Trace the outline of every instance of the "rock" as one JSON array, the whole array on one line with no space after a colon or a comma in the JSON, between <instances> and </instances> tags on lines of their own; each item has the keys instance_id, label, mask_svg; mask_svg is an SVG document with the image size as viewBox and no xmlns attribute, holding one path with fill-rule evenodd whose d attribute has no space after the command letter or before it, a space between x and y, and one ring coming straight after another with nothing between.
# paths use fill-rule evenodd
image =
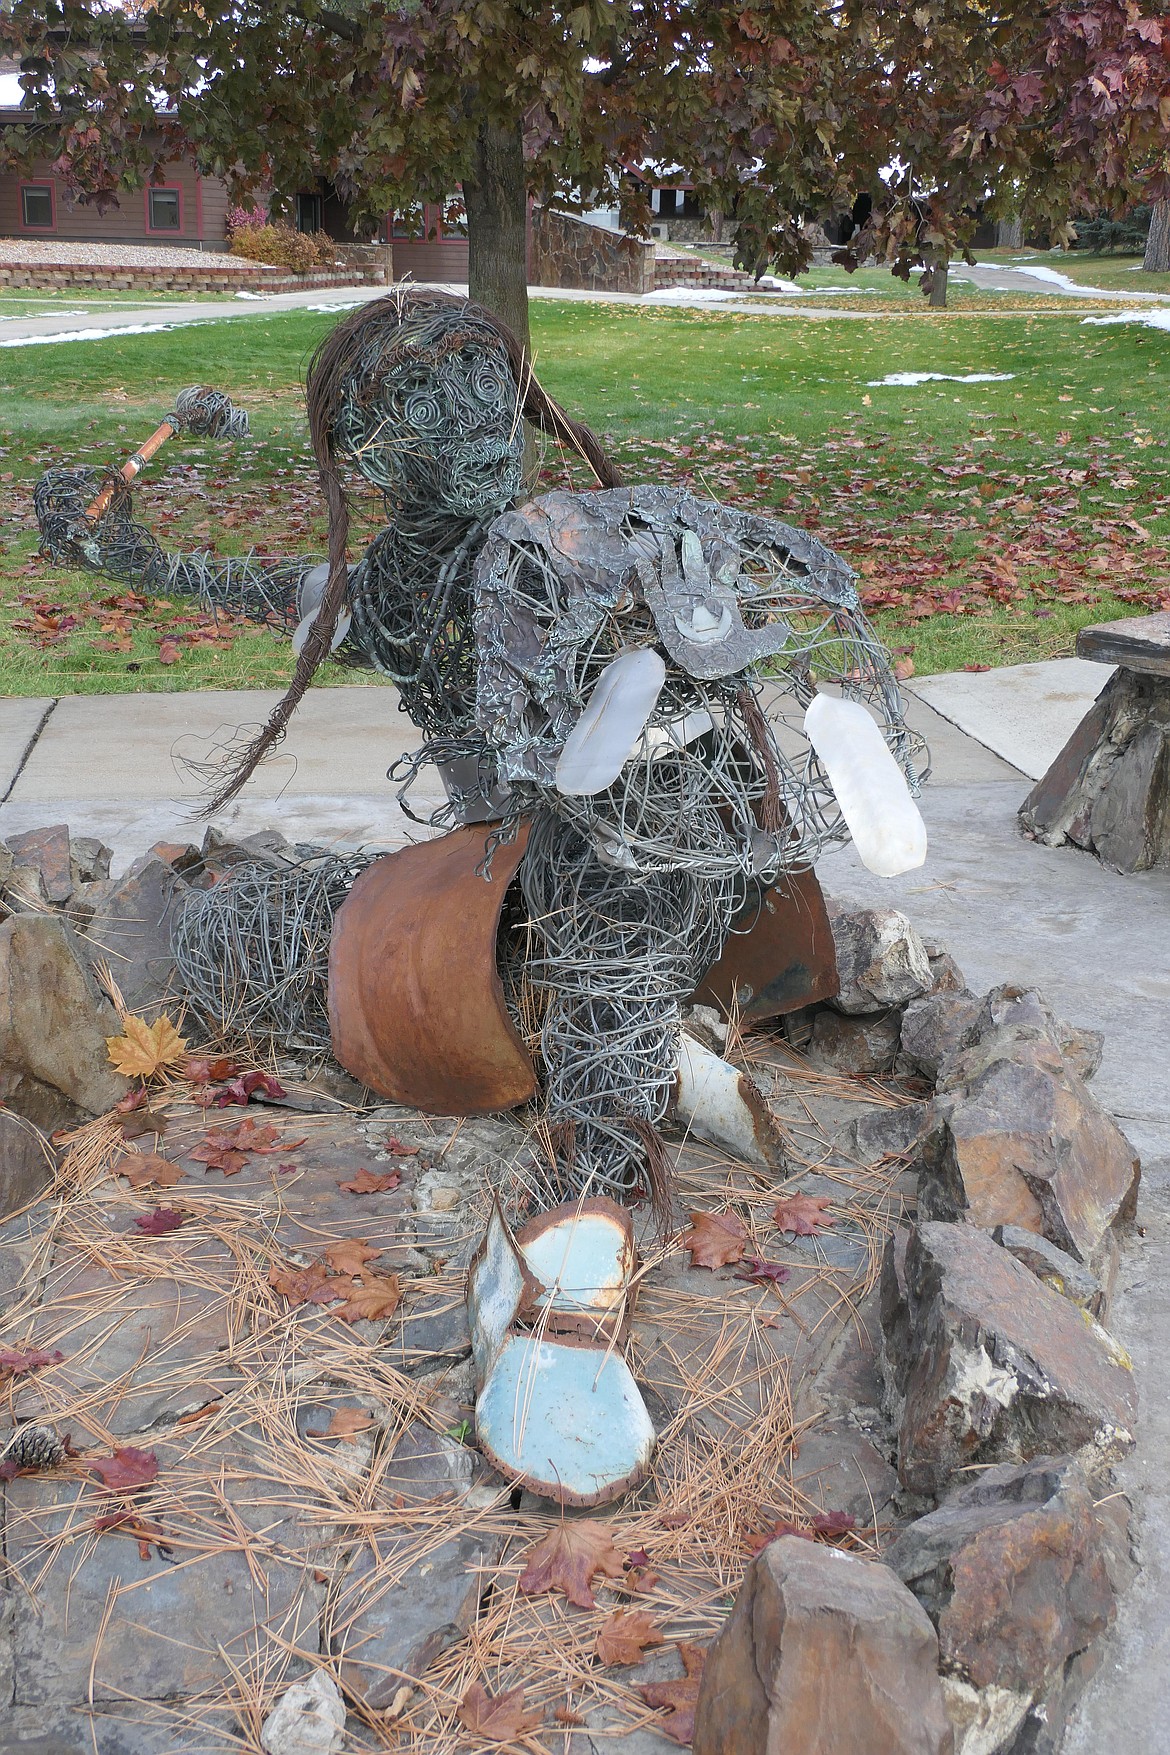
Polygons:
<instances>
[{"instance_id":1,"label":"rock","mask_svg":"<svg viewBox=\"0 0 1170 1755\"><path fill-rule=\"evenodd\" d=\"M901 1019L897 1010L848 1017L826 1007L817 1013L807 1056L814 1066L849 1076L860 1077L892 1070L898 1049Z\"/></svg>"},{"instance_id":2,"label":"rock","mask_svg":"<svg viewBox=\"0 0 1170 1755\"><path fill-rule=\"evenodd\" d=\"M172 926L189 886L166 861L150 857L137 864L100 904L88 926L86 938L92 955L107 961L129 1010L151 1018L178 998L178 985L171 948Z\"/></svg>"},{"instance_id":3,"label":"rock","mask_svg":"<svg viewBox=\"0 0 1170 1755\"><path fill-rule=\"evenodd\" d=\"M462 1635L472 1623L500 1554L500 1539L474 1527L450 1537L403 1573L398 1556L404 1544L379 1536L376 1550L366 1543L358 1551L332 1600L329 1623L330 1649L338 1659L340 1677L347 1691L359 1697L370 1710L385 1710L407 1678L419 1678L440 1651Z\"/></svg>"},{"instance_id":4,"label":"rock","mask_svg":"<svg viewBox=\"0 0 1170 1755\"><path fill-rule=\"evenodd\" d=\"M925 947L909 920L896 910L884 908L851 910L831 901L827 904L836 953L840 988L830 1004L838 1010L851 1015L885 1011L933 990L933 978Z\"/></svg>"},{"instance_id":5,"label":"rock","mask_svg":"<svg viewBox=\"0 0 1170 1755\"><path fill-rule=\"evenodd\" d=\"M751 1564L731 1614L707 1655L695 1714L694 1755L765 1755L786 1749L804 1755L952 1755L953 1740L936 1671L937 1637L926 1613L889 1567L795 1537L785 1537L768 1545Z\"/></svg>"},{"instance_id":6,"label":"rock","mask_svg":"<svg viewBox=\"0 0 1170 1755\"><path fill-rule=\"evenodd\" d=\"M926 951L932 975L935 992L950 991L963 993L967 991L964 976L952 955L937 941L923 940L923 947Z\"/></svg>"},{"instance_id":7,"label":"rock","mask_svg":"<svg viewBox=\"0 0 1170 1755\"><path fill-rule=\"evenodd\" d=\"M956 1061L974 1069L962 1085L953 1080L935 1100L931 1126L923 1141L918 1210L926 1219L968 1219L985 1228L1012 1224L1043 1236L1076 1259L1106 1273L1116 1234L1134 1220L1141 1166L1124 1135L1049 1041L1017 1043L1014 1057L985 1059L986 1042L961 1052Z\"/></svg>"},{"instance_id":8,"label":"rock","mask_svg":"<svg viewBox=\"0 0 1170 1755\"><path fill-rule=\"evenodd\" d=\"M1068 1662L1088 1648L1113 1622L1118 1594L1134 1573L1127 1545L1128 1504L1120 1495L1099 1513L1082 1470L1072 1460L1043 1458L1025 1465L991 1468L902 1533L886 1554L887 1563L915 1593L938 1630L940 1661L948 1703L956 1729L956 1755L1009 1748L1031 1708L1062 1687Z\"/></svg>"},{"instance_id":9,"label":"rock","mask_svg":"<svg viewBox=\"0 0 1170 1755\"><path fill-rule=\"evenodd\" d=\"M1053 1066L1055 1057L1082 1079L1090 1078L1099 1066L1104 1042L1103 1033L1074 1026L1059 1018L1039 990L1004 985L990 991L980 1002L980 1011L967 1032L959 1053L949 1057L940 1074L943 1086L965 1082L997 1060L1013 1059Z\"/></svg>"},{"instance_id":10,"label":"rock","mask_svg":"<svg viewBox=\"0 0 1170 1755\"><path fill-rule=\"evenodd\" d=\"M343 1699L335 1681L324 1670L315 1670L307 1677L292 1684L263 1722L260 1741L266 1755L338 1755L344 1744L346 1711Z\"/></svg>"},{"instance_id":11,"label":"rock","mask_svg":"<svg viewBox=\"0 0 1170 1755\"><path fill-rule=\"evenodd\" d=\"M8 838L6 844L17 867L31 868L39 874L45 898L51 904L61 904L69 900L73 887L69 831L66 824L30 831Z\"/></svg>"},{"instance_id":12,"label":"rock","mask_svg":"<svg viewBox=\"0 0 1170 1755\"><path fill-rule=\"evenodd\" d=\"M953 1057L963 1045L970 1031L976 1027L982 1013L982 1002L970 994L942 989L909 1001L903 1014L900 1044L902 1057L910 1069L933 1081L937 1080L943 1063Z\"/></svg>"},{"instance_id":13,"label":"rock","mask_svg":"<svg viewBox=\"0 0 1170 1755\"><path fill-rule=\"evenodd\" d=\"M941 1494L961 1467L1008 1460L1021 1461L1045 1452L1078 1454L1091 1474L1124 1455L1134 1444L1136 1393L1130 1361L1103 1328L1045 1285L975 1225L926 1222L911 1228L904 1244L896 1235L888 1243L882 1278L883 1360L892 1412L898 1426L898 1472L903 1485L912 1492Z\"/></svg>"},{"instance_id":14,"label":"rock","mask_svg":"<svg viewBox=\"0 0 1170 1755\"><path fill-rule=\"evenodd\" d=\"M118 1014L100 991L76 935L61 917L21 915L0 925L0 1060L62 1093L81 1108L95 1114L111 1109L129 1089L129 1082L112 1069L106 1047L107 1038L120 1034Z\"/></svg>"},{"instance_id":15,"label":"rock","mask_svg":"<svg viewBox=\"0 0 1170 1755\"><path fill-rule=\"evenodd\" d=\"M1105 1320L1110 1289L1080 1263L1043 1237L1018 1226L997 1226L992 1233L993 1240L1005 1248L1043 1282L1100 1321Z\"/></svg>"},{"instance_id":16,"label":"rock","mask_svg":"<svg viewBox=\"0 0 1170 1755\"><path fill-rule=\"evenodd\" d=\"M905 1157L909 1163L915 1159L933 1117L931 1103L920 1101L884 1108L870 1110L851 1125L847 1135L849 1152L864 1164L872 1163L883 1157Z\"/></svg>"},{"instance_id":17,"label":"rock","mask_svg":"<svg viewBox=\"0 0 1170 1755\"><path fill-rule=\"evenodd\" d=\"M97 838L83 836L70 838L70 857L74 888L80 885L109 879L113 855L112 850Z\"/></svg>"},{"instance_id":18,"label":"rock","mask_svg":"<svg viewBox=\"0 0 1170 1755\"><path fill-rule=\"evenodd\" d=\"M81 1125L89 1113L70 1101L55 1088L6 1063L0 1062L0 1219L16 1211L43 1192L52 1178L56 1157L50 1142L52 1134Z\"/></svg>"}]
</instances>

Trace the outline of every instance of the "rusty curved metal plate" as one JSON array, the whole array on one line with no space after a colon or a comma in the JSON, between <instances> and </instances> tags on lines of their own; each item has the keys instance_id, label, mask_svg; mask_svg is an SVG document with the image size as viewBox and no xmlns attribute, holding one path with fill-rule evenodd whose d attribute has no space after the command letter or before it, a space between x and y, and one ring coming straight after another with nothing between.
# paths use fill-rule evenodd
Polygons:
<instances>
[{"instance_id":1,"label":"rusty curved metal plate","mask_svg":"<svg viewBox=\"0 0 1170 1755\"><path fill-rule=\"evenodd\" d=\"M497 934L505 893L521 862L529 833L524 823L515 843L494 852L490 883L475 874L484 856L487 828L476 824L384 856L362 872L336 917L330 951L329 1008L334 1056L350 1074L381 1095L432 1113L474 1115L506 1110L532 1097L537 1086L533 1062L508 1013L496 961Z\"/></svg>"},{"instance_id":2,"label":"rusty curved metal plate","mask_svg":"<svg viewBox=\"0 0 1170 1755\"><path fill-rule=\"evenodd\" d=\"M727 1016L737 1004L741 1019L756 1021L769 1019L834 996L839 990L834 942L822 891L813 870L785 876L737 919L720 956L695 990L694 1002L713 1005Z\"/></svg>"}]
</instances>

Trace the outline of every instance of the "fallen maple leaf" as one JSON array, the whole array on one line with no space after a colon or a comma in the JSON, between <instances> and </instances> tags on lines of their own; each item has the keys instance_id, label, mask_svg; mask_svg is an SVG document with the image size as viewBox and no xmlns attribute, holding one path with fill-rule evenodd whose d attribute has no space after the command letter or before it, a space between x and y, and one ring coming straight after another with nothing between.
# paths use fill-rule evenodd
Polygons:
<instances>
[{"instance_id":1,"label":"fallen maple leaf","mask_svg":"<svg viewBox=\"0 0 1170 1755\"><path fill-rule=\"evenodd\" d=\"M394 1135L389 1135L382 1148L392 1156L414 1156L418 1155L419 1148L406 1146Z\"/></svg>"},{"instance_id":2,"label":"fallen maple leaf","mask_svg":"<svg viewBox=\"0 0 1170 1755\"><path fill-rule=\"evenodd\" d=\"M396 1189L401 1184L401 1174L396 1171L385 1174L378 1174L364 1168L357 1171L349 1181L339 1181L337 1185L341 1191L359 1195Z\"/></svg>"},{"instance_id":3,"label":"fallen maple leaf","mask_svg":"<svg viewBox=\"0 0 1170 1755\"><path fill-rule=\"evenodd\" d=\"M337 1272L351 1275L361 1274L365 1263L377 1257L381 1252L380 1248L372 1247L365 1239L356 1238L335 1242L326 1248L325 1257L331 1267Z\"/></svg>"},{"instance_id":4,"label":"fallen maple leaf","mask_svg":"<svg viewBox=\"0 0 1170 1755\"><path fill-rule=\"evenodd\" d=\"M773 1263L757 1257L746 1257L744 1263L745 1271L734 1275L734 1279L763 1284L769 1283L782 1284L790 1277L790 1268L777 1263Z\"/></svg>"},{"instance_id":5,"label":"fallen maple leaf","mask_svg":"<svg viewBox=\"0 0 1170 1755\"><path fill-rule=\"evenodd\" d=\"M970 663L962 665L962 669L967 672L972 672L979 673L989 671L991 666L984 663Z\"/></svg>"},{"instance_id":6,"label":"fallen maple leaf","mask_svg":"<svg viewBox=\"0 0 1170 1755\"><path fill-rule=\"evenodd\" d=\"M184 1222L183 1215L174 1209L167 1207L157 1207L148 1214L135 1216L134 1224L140 1231L151 1236L161 1236L180 1228Z\"/></svg>"},{"instance_id":7,"label":"fallen maple leaf","mask_svg":"<svg viewBox=\"0 0 1170 1755\"><path fill-rule=\"evenodd\" d=\"M374 1424L373 1416L365 1410L358 1408L343 1407L335 1410L327 1427L323 1429L306 1429L306 1435L313 1438L336 1437L348 1437L365 1430Z\"/></svg>"},{"instance_id":8,"label":"fallen maple leaf","mask_svg":"<svg viewBox=\"0 0 1170 1755\"><path fill-rule=\"evenodd\" d=\"M173 664L177 661L180 655L180 649L176 640L172 638L165 638L160 641L158 657L159 663L165 666Z\"/></svg>"},{"instance_id":9,"label":"fallen maple leaf","mask_svg":"<svg viewBox=\"0 0 1170 1755\"><path fill-rule=\"evenodd\" d=\"M398 1275L379 1275L363 1273L361 1285L353 1288L345 1302L334 1314L344 1321L351 1323L360 1320L379 1320L389 1317L397 1307L402 1295Z\"/></svg>"},{"instance_id":10,"label":"fallen maple leaf","mask_svg":"<svg viewBox=\"0 0 1170 1755\"><path fill-rule=\"evenodd\" d=\"M748 1239L748 1232L742 1221L731 1212L719 1215L701 1212L691 1212L691 1228L681 1236L681 1245L691 1253L691 1267L714 1268L739 1261L743 1258Z\"/></svg>"},{"instance_id":11,"label":"fallen maple leaf","mask_svg":"<svg viewBox=\"0 0 1170 1755\"><path fill-rule=\"evenodd\" d=\"M147 1108L138 1108L132 1111L126 1112L118 1116L118 1122L123 1138L132 1139L143 1137L149 1133L160 1134L166 1131L167 1121L165 1116Z\"/></svg>"},{"instance_id":12,"label":"fallen maple leaf","mask_svg":"<svg viewBox=\"0 0 1170 1755\"><path fill-rule=\"evenodd\" d=\"M147 1102L148 1096L147 1089L143 1086L138 1089L129 1093L118 1102L115 1107L115 1113L124 1114L142 1108Z\"/></svg>"},{"instance_id":13,"label":"fallen maple leaf","mask_svg":"<svg viewBox=\"0 0 1170 1755\"><path fill-rule=\"evenodd\" d=\"M586 1519L560 1523L539 1540L525 1556L525 1568L519 1580L519 1589L523 1594L532 1595L559 1590L576 1606L592 1609L595 1605L590 1583L596 1573L615 1579L623 1577L625 1570L621 1553L613 1544L609 1525Z\"/></svg>"},{"instance_id":14,"label":"fallen maple leaf","mask_svg":"<svg viewBox=\"0 0 1170 1755\"><path fill-rule=\"evenodd\" d=\"M93 1526L96 1533L116 1532L125 1534L137 1540L140 1560L151 1559L151 1544L156 1545L160 1556L168 1556L170 1551L162 1539L164 1533L161 1526L140 1519L129 1509L96 1518Z\"/></svg>"},{"instance_id":15,"label":"fallen maple leaf","mask_svg":"<svg viewBox=\"0 0 1170 1755\"><path fill-rule=\"evenodd\" d=\"M765 1534L749 1536L744 1545L746 1552L755 1556L774 1541L786 1536L793 1536L812 1541L819 1535L828 1537L850 1533L856 1528L856 1522L852 1515L837 1510L815 1515L807 1527L787 1520L777 1521L771 1530Z\"/></svg>"},{"instance_id":16,"label":"fallen maple leaf","mask_svg":"<svg viewBox=\"0 0 1170 1755\"><path fill-rule=\"evenodd\" d=\"M189 1057L184 1069L186 1077L193 1083L198 1084L219 1083L231 1077L236 1071L235 1062L227 1056L213 1059L206 1057Z\"/></svg>"},{"instance_id":17,"label":"fallen maple leaf","mask_svg":"<svg viewBox=\"0 0 1170 1755\"><path fill-rule=\"evenodd\" d=\"M134 1014L127 1014L122 1018L124 1035L106 1038L108 1055L116 1070L128 1077L148 1078L164 1067L182 1059L186 1050L186 1040L181 1038L170 1019L162 1014L152 1025Z\"/></svg>"},{"instance_id":18,"label":"fallen maple leaf","mask_svg":"<svg viewBox=\"0 0 1170 1755\"><path fill-rule=\"evenodd\" d=\"M231 1104L247 1104L255 1093L273 1099L284 1098L288 1093L276 1078L255 1069L231 1081L216 1095L215 1102L218 1107L225 1107Z\"/></svg>"},{"instance_id":19,"label":"fallen maple leaf","mask_svg":"<svg viewBox=\"0 0 1170 1755\"><path fill-rule=\"evenodd\" d=\"M138 1189L151 1185L162 1187L171 1186L183 1177L183 1169L161 1155L134 1152L126 1154L116 1167L117 1173L125 1176L133 1189Z\"/></svg>"},{"instance_id":20,"label":"fallen maple leaf","mask_svg":"<svg viewBox=\"0 0 1170 1755\"><path fill-rule=\"evenodd\" d=\"M664 1643L663 1635L648 1612L640 1610L630 1611L618 1610L608 1617L595 1638L595 1652L602 1665L631 1665L640 1662L644 1649Z\"/></svg>"},{"instance_id":21,"label":"fallen maple leaf","mask_svg":"<svg viewBox=\"0 0 1170 1755\"><path fill-rule=\"evenodd\" d=\"M19 1376L47 1365L63 1362L64 1354L58 1350L51 1351L40 1349L17 1350L0 1347L0 1373L10 1378Z\"/></svg>"},{"instance_id":22,"label":"fallen maple leaf","mask_svg":"<svg viewBox=\"0 0 1170 1755\"><path fill-rule=\"evenodd\" d=\"M803 1193L797 1193L779 1200L773 1211L773 1221L779 1230L801 1236L812 1236L837 1223L837 1219L826 1211L831 1203L830 1197L811 1196Z\"/></svg>"},{"instance_id":23,"label":"fallen maple leaf","mask_svg":"<svg viewBox=\"0 0 1170 1755\"><path fill-rule=\"evenodd\" d=\"M670 1710L670 1715L658 1727L663 1735L682 1746L691 1744L694 1733L694 1718L706 1649L678 1641L677 1648L683 1663L685 1675L677 1680L640 1685L639 1691L647 1705L653 1708Z\"/></svg>"},{"instance_id":24,"label":"fallen maple leaf","mask_svg":"<svg viewBox=\"0 0 1170 1755\"><path fill-rule=\"evenodd\" d=\"M155 1480L160 1470L155 1452L147 1452L131 1447L115 1448L111 1456L89 1459L87 1465L92 1471L100 1476L107 1489L115 1491L128 1490L146 1486Z\"/></svg>"},{"instance_id":25,"label":"fallen maple leaf","mask_svg":"<svg viewBox=\"0 0 1170 1755\"><path fill-rule=\"evenodd\" d=\"M293 1309L314 1300L315 1293L328 1282L324 1262L314 1261L302 1268L282 1263L273 1263L269 1268L268 1282L273 1289L286 1298Z\"/></svg>"},{"instance_id":26,"label":"fallen maple leaf","mask_svg":"<svg viewBox=\"0 0 1170 1755\"><path fill-rule=\"evenodd\" d=\"M489 1695L480 1682L473 1682L460 1701L458 1715L460 1722L471 1733L492 1741L503 1743L511 1742L537 1728L544 1721L541 1711L524 1709L525 1688L518 1687L495 1696Z\"/></svg>"}]
</instances>

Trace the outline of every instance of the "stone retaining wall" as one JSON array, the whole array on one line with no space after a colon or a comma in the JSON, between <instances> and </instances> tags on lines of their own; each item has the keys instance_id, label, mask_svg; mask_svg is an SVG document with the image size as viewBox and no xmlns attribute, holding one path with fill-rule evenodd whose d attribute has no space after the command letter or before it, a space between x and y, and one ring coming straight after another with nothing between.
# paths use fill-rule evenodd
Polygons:
<instances>
[{"instance_id":1,"label":"stone retaining wall","mask_svg":"<svg viewBox=\"0 0 1170 1755\"><path fill-rule=\"evenodd\" d=\"M32 265L0 262L0 286L58 290L85 288L157 292L282 292L321 287L386 284L387 274L385 262L380 265L372 263L299 274L283 270L254 267L180 268L153 266L50 264Z\"/></svg>"},{"instance_id":2,"label":"stone retaining wall","mask_svg":"<svg viewBox=\"0 0 1170 1755\"><path fill-rule=\"evenodd\" d=\"M576 217L533 207L530 252L530 279L536 285L643 294L655 290L655 256L653 243L615 232Z\"/></svg>"}]
</instances>

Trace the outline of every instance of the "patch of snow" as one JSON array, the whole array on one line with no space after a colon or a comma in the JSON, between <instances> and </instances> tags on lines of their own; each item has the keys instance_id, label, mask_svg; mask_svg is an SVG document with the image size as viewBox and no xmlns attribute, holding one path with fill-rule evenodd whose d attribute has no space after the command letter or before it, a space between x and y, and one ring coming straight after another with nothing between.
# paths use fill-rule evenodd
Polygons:
<instances>
[{"instance_id":1,"label":"patch of snow","mask_svg":"<svg viewBox=\"0 0 1170 1755\"><path fill-rule=\"evenodd\" d=\"M1136 323L1156 329L1170 330L1170 307L1162 307L1121 313L1105 316L1087 317L1082 320L1084 324L1109 325L1123 323Z\"/></svg>"},{"instance_id":2,"label":"patch of snow","mask_svg":"<svg viewBox=\"0 0 1170 1755\"><path fill-rule=\"evenodd\" d=\"M246 290L240 290L235 293L234 297L238 300L263 300L270 296Z\"/></svg>"},{"instance_id":3,"label":"patch of snow","mask_svg":"<svg viewBox=\"0 0 1170 1755\"><path fill-rule=\"evenodd\" d=\"M915 386L928 381L947 381L959 383L979 383L1008 381L1015 378L1015 373L975 373L963 375L934 372L906 372L890 374L880 380L869 381L869 387L902 386Z\"/></svg>"},{"instance_id":4,"label":"patch of snow","mask_svg":"<svg viewBox=\"0 0 1170 1755\"><path fill-rule=\"evenodd\" d=\"M93 328L42 335L0 340L0 347L8 348L91 340L111 337L167 331L171 330L175 325L168 323L155 323L106 328Z\"/></svg>"},{"instance_id":5,"label":"patch of snow","mask_svg":"<svg viewBox=\"0 0 1170 1755\"><path fill-rule=\"evenodd\" d=\"M364 301L353 300L341 303L331 303L308 306L304 308L310 312L323 313L334 313L356 308Z\"/></svg>"},{"instance_id":6,"label":"patch of snow","mask_svg":"<svg viewBox=\"0 0 1170 1755\"><path fill-rule=\"evenodd\" d=\"M790 279L764 274L757 283L761 287L772 290L776 290L788 293L796 293L802 290Z\"/></svg>"},{"instance_id":7,"label":"patch of snow","mask_svg":"<svg viewBox=\"0 0 1170 1755\"><path fill-rule=\"evenodd\" d=\"M670 304L720 303L733 299L737 295L730 291L710 288L674 288L646 295L643 303Z\"/></svg>"}]
</instances>

